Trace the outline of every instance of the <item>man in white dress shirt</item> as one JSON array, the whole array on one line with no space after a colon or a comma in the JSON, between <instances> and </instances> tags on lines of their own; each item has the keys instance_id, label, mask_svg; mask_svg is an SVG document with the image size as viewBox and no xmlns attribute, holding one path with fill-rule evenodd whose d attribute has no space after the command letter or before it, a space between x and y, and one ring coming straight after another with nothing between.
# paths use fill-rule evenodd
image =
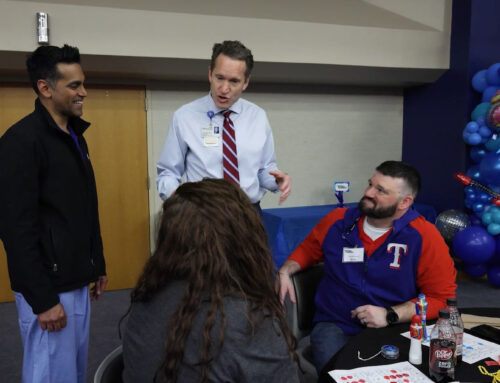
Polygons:
<instances>
[{"instance_id":1,"label":"man in white dress shirt","mask_svg":"<svg viewBox=\"0 0 500 383\"><path fill-rule=\"evenodd\" d=\"M241 187L257 207L266 190L274 192L280 191L280 204L288 197L291 187L291 177L277 168L274 151L274 142L268 119L264 110L256 105L239 97L248 86L253 65L253 57L251 51L238 41L225 41L214 45L208 76L210 84L210 94L183 106L176 111L170 124L165 144L157 165L157 186L160 197L164 200L170 196L180 184L183 175L186 182L198 181L204 178L225 178Z\"/></svg>"}]
</instances>

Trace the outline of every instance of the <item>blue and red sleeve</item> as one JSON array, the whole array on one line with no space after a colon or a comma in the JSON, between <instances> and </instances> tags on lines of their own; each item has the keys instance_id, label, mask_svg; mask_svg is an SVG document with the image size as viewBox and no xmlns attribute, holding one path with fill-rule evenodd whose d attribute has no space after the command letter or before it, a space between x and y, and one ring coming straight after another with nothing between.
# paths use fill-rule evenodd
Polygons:
<instances>
[{"instance_id":1,"label":"blue and red sleeve","mask_svg":"<svg viewBox=\"0 0 500 383\"><path fill-rule=\"evenodd\" d=\"M456 270L448 248L442 237L435 227L422 217L420 217L409 224L419 232L422 238L422 248L417 270L417 286L420 292L425 294L428 304L427 319L433 319L437 318L439 310L445 308L447 298L455 297L456 283Z\"/></svg>"}]
</instances>

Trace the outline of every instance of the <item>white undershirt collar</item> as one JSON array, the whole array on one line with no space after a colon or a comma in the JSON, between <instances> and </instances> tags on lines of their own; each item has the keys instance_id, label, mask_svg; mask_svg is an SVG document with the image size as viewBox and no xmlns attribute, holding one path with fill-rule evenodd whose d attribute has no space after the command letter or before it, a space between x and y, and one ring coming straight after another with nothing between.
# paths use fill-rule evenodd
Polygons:
<instances>
[{"instance_id":1,"label":"white undershirt collar","mask_svg":"<svg viewBox=\"0 0 500 383\"><path fill-rule=\"evenodd\" d=\"M378 228L368 223L367 218L368 217L364 217L363 224L363 229L366 235L372 239L372 241L375 241L389 231L393 227L383 228Z\"/></svg>"}]
</instances>

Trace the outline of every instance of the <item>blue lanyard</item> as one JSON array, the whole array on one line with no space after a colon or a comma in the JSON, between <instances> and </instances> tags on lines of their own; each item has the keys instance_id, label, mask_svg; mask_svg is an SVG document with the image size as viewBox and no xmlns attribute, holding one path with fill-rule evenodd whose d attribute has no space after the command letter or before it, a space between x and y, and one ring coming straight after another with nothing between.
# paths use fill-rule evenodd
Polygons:
<instances>
[{"instance_id":1,"label":"blue lanyard","mask_svg":"<svg viewBox=\"0 0 500 383\"><path fill-rule=\"evenodd\" d=\"M358 223L358 222L360 218L359 216L350 227L349 229L341 234L342 239L348 242L351 246L358 247L358 245L357 244L352 242L348 237L353 231Z\"/></svg>"}]
</instances>

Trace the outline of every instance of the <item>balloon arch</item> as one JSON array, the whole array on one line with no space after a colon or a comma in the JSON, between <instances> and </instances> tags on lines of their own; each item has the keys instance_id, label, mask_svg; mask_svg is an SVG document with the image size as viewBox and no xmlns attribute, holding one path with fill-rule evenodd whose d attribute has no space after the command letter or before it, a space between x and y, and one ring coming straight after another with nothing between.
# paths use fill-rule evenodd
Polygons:
<instances>
[{"instance_id":1,"label":"balloon arch","mask_svg":"<svg viewBox=\"0 0 500 383\"><path fill-rule=\"evenodd\" d=\"M457 210L447 210L439 215L436 222L436 226L452 249L455 256L463 261L463 270L472 277L482 277L486 274L489 281L495 286L500 287L500 63L495 63L487 69L479 71L472 77L472 86L474 90L482 94L481 102L475 107L471 115L471 121L467 123L463 131L462 136L466 144L470 146L469 156L472 164L467 170L465 175L458 174L460 181L466 184L464 205L470 211L470 215Z\"/></svg>"}]
</instances>

